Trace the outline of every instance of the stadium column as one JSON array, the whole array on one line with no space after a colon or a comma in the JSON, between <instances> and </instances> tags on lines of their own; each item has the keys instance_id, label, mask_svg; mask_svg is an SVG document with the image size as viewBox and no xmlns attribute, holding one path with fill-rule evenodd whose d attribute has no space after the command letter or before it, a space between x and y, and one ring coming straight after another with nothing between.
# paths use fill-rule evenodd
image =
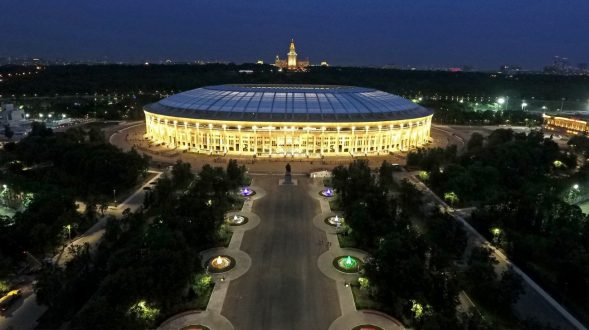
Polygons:
<instances>
[{"instance_id":1,"label":"stadium column","mask_svg":"<svg viewBox=\"0 0 589 330\"><path fill-rule=\"evenodd\" d=\"M238 154L241 154L243 147L243 140L241 132L241 125L239 125L237 126L238 130L238 147L239 145L237 152L238 150Z\"/></svg>"},{"instance_id":2,"label":"stadium column","mask_svg":"<svg viewBox=\"0 0 589 330\"><path fill-rule=\"evenodd\" d=\"M201 141L200 132L199 127L200 129L200 123L198 122L195 123L196 127L196 138L195 138L197 153L200 152Z\"/></svg>"},{"instance_id":3,"label":"stadium column","mask_svg":"<svg viewBox=\"0 0 589 330\"><path fill-rule=\"evenodd\" d=\"M272 135L271 133L273 128L271 125L268 129L269 135L268 134L269 138L269 142L268 140L269 146L268 145L269 153L270 157L272 154Z\"/></svg>"},{"instance_id":4,"label":"stadium column","mask_svg":"<svg viewBox=\"0 0 589 330\"><path fill-rule=\"evenodd\" d=\"M228 149L228 145L229 141L227 137L226 129L226 125L224 124L222 125L223 131L223 135L220 139L220 143L223 149L224 153L227 153Z\"/></svg>"},{"instance_id":5,"label":"stadium column","mask_svg":"<svg viewBox=\"0 0 589 330\"><path fill-rule=\"evenodd\" d=\"M258 145L257 127L255 126L252 127L254 134L254 144L253 149L254 151L254 155L257 155L258 151L257 147Z\"/></svg>"},{"instance_id":6,"label":"stadium column","mask_svg":"<svg viewBox=\"0 0 589 330\"><path fill-rule=\"evenodd\" d=\"M350 129L352 130L351 145L351 154L353 155L355 153L356 149L356 139L355 132L355 128L354 126Z\"/></svg>"},{"instance_id":7,"label":"stadium column","mask_svg":"<svg viewBox=\"0 0 589 330\"><path fill-rule=\"evenodd\" d=\"M340 150L343 150L343 145L340 149L340 145L342 145L341 141L340 132L340 128L338 125L337 130L337 139L335 147L336 148L335 151L337 153L339 153Z\"/></svg>"},{"instance_id":8,"label":"stadium column","mask_svg":"<svg viewBox=\"0 0 589 330\"><path fill-rule=\"evenodd\" d=\"M369 127L367 126L365 126L365 133L363 139L364 137L363 146L363 150L365 154L367 154L369 150L369 147L370 141L368 133L369 131Z\"/></svg>"},{"instance_id":9,"label":"stadium column","mask_svg":"<svg viewBox=\"0 0 589 330\"><path fill-rule=\"evenodd\" d=\"M212 127L214 125L210 124L208 126L209 128L207 136L207 149L208 151L212 151L211 145L211 141Z\"/></svg>"}]
</instances>

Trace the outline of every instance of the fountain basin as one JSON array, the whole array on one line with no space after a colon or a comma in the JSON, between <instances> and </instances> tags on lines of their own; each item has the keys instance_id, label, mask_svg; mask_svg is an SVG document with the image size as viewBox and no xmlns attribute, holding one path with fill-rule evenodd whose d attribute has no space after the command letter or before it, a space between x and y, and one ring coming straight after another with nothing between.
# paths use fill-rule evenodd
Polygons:
<instances>
[{"instance_id":1,"label":"fountain basin","mask_svg":"<svg viewBox=\"0 0 589 330\"><path fill-rule=\"evenodd\" d=\"M226 223L231 226L240 226L245 224L248 223L249 219L243 215L235 214L235 215L227 217L225 220Z\"/></svg>"},{"instance_id":2,"label":"fountain basin","mask_svg":"<svg viewBox=\"0 0 589 330\"><path fill-rule=\"evenodd\" d=\"M333 260L333 265L337 270L341 272L353 274L354 273L358 273L363 268L364 264L359 258L347 255L349 256L342 256L338 257Z\"/></svg>"},{"instance_id":3,"label":"fountain basin","mask_svg":"<svg viewBox=\"0 0 589 330\"><path fill-rule=\"evenodd\" d=\"M226 272L234 268L236 263L234 258L226 255L220 255L211 258L206 262L208 273L221 273Z\"/></svg>"},{"instance_id":4,"label":"fountain basin","mask_svg":"<svg viewBox=\"0 0 589 330\"><path fill-rule=\"evenodd\" d=\"M321 190L319 194L324 197L325 197L329 198L334 196L334 192L333 188L327 188L322 190Z\"/></svg>"},{"instance_id":5,"label":"fountain basin","mask_svg":"<svg viewBox=\"0 0 589 330\"><path fill-rule=\"evenodd\" d=\"M198 324L200 325L191 325L185 326L179 329L180 330L210 330L210 328L206 326L202 325Z\"/></svg>"},{"instance_id":6,"label":"fountain basin","mask_svg":"<svg viewBox=\"0 0 589 330\"><path fill-rule=\"evenodd\" d=\"M382 328L374 325L368 324L364 324L362 325L356 326L351 329L353 330L385 330Z\"/></svg>"},{"instance_id":7,"label":"fountain basin","mask_svg":"<svg viewBox=\"0 0 589 330\"><path fill-rule=\"evenodd\" d=\"M344 224L344 218L337 215L333 216L331 216L327 217L324 221L327 225L335 227L338 227Z\"/></svg>"},{"instance_id":8,"label":"fountain basin","mask_svg":"<svg viewBox=\"0 0 589 330\"><path fill-rule=\"evenodd\" d=\"M255 195L256 193L255 191L248 187L242 187L239 192L240 195L244 197L247 197Z\"/></svg>"}]
</instances>

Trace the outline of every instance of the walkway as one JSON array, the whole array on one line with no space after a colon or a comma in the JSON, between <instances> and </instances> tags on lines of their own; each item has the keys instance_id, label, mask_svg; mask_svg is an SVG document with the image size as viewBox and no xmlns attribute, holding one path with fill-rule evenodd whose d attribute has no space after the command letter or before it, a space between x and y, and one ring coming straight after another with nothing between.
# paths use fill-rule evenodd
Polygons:
<instances>
[{"instance_id":1,"label":"walkway","mask_svg":"<svg viewBox=\"0 0 589 330\"><path fill-rule=\"evenodd\" d=\"M525 293L521 295L519 300L514 306L514 308L521 318L534 318L541 322L556 326L562 329L587 329L582 324L518 267L514 264L500 251L494 247L464 219L463 215L464 211L455 211L450 214L458 221L462 223L469 236L468 247L477 246L484 246L490 248L498 262L496 269L497 272L502 272L510 266L522 277ZM417 189L423 192L425 197L446 209L450 209L448 205L424 184L408 172L395 172L395 179L399 182L405 179L415 185Z\"/></svg>"},{"instance_id":2,"label":"walkway","mask_svg":"<svg viewBox=\"0 0 589 330\"><path fill-rule=\"evenodd\" d=\"M244 235L241 248L252 257L253 265L249 272L239 279L232 282L228 291L222 314L232 321L236 329L327 329L329 325L339 314L335 283L322 275L316 265L318 256L328 249L323 245L318 245L320 241L326 242L325 234L315 229L310 221L318 210L318 205L307 193L308 179L300 176L296 177L297 185L278 185L280 176L255 176L255 183L266 190L266 197L256 202L253 211L261 216L262 224Z\"/></svg>"}]
</instances>

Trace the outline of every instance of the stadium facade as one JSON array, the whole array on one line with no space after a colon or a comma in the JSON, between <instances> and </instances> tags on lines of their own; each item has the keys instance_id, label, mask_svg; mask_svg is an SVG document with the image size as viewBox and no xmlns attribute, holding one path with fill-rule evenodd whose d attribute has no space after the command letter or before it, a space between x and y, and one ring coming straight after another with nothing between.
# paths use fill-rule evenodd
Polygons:
<instances>
[{"instance_id":1,"label":"stadium facade","mask_svg":"<svg viewBox=\"0 0 589 330\"><path fill-rule=\"evenodd\" d=\"M432 114L430 110L401 97L373 89L347 86L301 85L221 85L200 88L173 95L154 103L145 106L146 126L146 136L154 142L172 148L207 154L271 157L287 156L306 157L384 155L421 146L429 142Z\"/></svg>"}]
</instances>

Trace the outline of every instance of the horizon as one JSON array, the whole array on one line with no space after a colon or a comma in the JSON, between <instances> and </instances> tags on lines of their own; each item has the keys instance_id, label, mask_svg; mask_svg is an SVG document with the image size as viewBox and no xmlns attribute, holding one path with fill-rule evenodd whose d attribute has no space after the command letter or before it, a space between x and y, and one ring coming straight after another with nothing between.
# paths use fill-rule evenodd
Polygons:
<instances>
[{"instance_id":1,"label":"horizon","mask_svg":"<svg viewBox=\"0 0 589 330\"><path fill-rule=\"evenodd\" d=\"M382 0L367 4L357 1L347 1L343 4L330 0L320 3L304 0L294 6L279 2L257 1L245 4L232 0L214 3L179 1L170 6L154 0L140 2L129 0L112 3L77 3L74 7L67 0L25 2L9 0L0 5L6 18L0 25L5 34L0 49L1 57L21 57L83 61L134 62L173 60L180 62L199 60L240 63L255 63L258 59L270 64L276 55L285 56L290 39L294 38L300 58L309 58L314 65L326 60L330 65L341 66L458 67L467 65L479 70L494 69L504 64L521 66L529 70L540 69L552 63L554 56L568 57L572 66L589 61L589 46L580 42L589 31L583 12L589 11L589 1L573 0L565 6L554 5L554 1L525 1L517 3L506 0L495 1L485 0L473 3L451 0L444 1L424 0L401 5Z\"/></svg>"}]
</instances>

